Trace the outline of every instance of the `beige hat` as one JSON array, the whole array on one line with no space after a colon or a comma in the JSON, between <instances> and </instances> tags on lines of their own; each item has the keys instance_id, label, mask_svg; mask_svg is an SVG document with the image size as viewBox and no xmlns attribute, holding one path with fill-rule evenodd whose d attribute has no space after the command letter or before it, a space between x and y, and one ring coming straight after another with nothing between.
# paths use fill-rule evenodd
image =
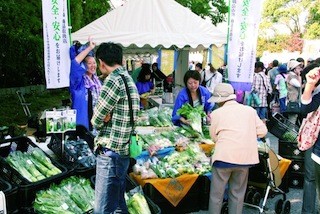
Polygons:
<instances>
[{"instance_id":1,"label":"beige hat","mask_svg":"<svg viewBox=\"0 0 320 214\"><path fill-rule=\"evenodd\" d=\"M288 62L287 65L288 70L291 71L297 67L297 66L301 65L298 61L294 60L292 60Z\"/></svg>"},{"instance_id":2,"label":"beige hat","mask_svg":"<svg viewBox=\"0 0 320 214\"><path fill-rule=\"evenodd\" d=\"M215 86L214 91L212 97L207 101L210 102L219 103L224 102L230 100L236 99L236 96L233 88L231 84L225 83L219 83Z\"/></svg>"}]
</instances>

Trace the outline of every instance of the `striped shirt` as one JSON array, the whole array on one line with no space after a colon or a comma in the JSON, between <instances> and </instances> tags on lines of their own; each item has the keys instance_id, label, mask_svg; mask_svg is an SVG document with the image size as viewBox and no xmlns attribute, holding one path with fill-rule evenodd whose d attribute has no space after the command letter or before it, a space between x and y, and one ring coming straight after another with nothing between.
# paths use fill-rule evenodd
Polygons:
<instances>
[{"instance_id":1,"label":"striped shirt","mask_svg":"<svg viewBox=\"0 0 320 214\"><path fill-rule=\"evenodd\" d=\"M129 155L129 145L128 143L132 129L130 121L130 115L128 98L125 85L120 75L120 74L124 75L128 85L130 94L131 95L134 120L137 116L140 107L139 104L140 103L138 91L131 77L123 67L120 67L115 70L106 78L102 87L99 99L94 109L94 113L91 121L94 127L98 128L99 133L95 139L95 145L99 144L107 148L112 150L121 155ZM104 118L109 114L111 114L111 118L109 122L105 123Z\"/></svg>"},{"instance_id":2,"label":"striped shirt","mask_svg":"<svg viewBox=\"0 0 320 214\"><path fill-rule=\"evenodd\" d=\"M267 99L267 95L272 93L272 89L269 77L264 74L264 72L258 72L260 73L255 73L253 77L252 90L254 90L257 92L258 92L261 102L260 106L256 106L254 103L253 107L266 107L268 106Z\"/></svg>"}]
</instances>

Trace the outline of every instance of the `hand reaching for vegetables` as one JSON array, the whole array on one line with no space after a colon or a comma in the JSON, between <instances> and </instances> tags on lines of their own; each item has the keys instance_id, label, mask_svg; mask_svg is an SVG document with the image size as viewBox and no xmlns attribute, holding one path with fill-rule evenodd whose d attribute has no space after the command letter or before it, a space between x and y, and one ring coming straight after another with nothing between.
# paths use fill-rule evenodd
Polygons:
<instances>
[{"instance_id":1,"label":"hand reaching for vegetables","mask_svg":"<svg viewBox=\"0 0 320 214\"><path fill-rule=\"evenodd\" d=\"M180 120L183 124L190 125L190 121L188 120L183 117L181 117Z\"/></svg>"}]
</instances>

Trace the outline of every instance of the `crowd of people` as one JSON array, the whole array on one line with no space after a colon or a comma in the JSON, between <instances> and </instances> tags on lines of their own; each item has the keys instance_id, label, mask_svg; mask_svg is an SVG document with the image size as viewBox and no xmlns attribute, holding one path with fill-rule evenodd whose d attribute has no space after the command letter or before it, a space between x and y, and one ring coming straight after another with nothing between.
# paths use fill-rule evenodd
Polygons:
<instances>
[{"instance_id":1,"label":"crowd of people","mask_svg":"<svg viewBox=\"0 0 320 214\"><path fill-rule=\"evenodd\" d=\"M319 85L320 79L320 58L305 66L303 59L298 58L285 63L280 63L275 59L267 69L262 62L257 61L255 65L252 90L258 93L261 103L249 106L237 101L237 95L231 84L225 82L222 73L210 63L205 69L201 63L191 63L184 76L184 86L179 92L175 100L172 115L172 121L176 126L189 125L190 121L176 112L186 103L194 107L201 106L206 114L205 122L209 125L210 135L215 143L215 151L212 157L212 177L210 190L209 213L220 213L222 205L224 192L228 183L228 200L229 213L242 213L242 209L248 181L249 168L259 162L257 139L265 136L268 132L266 124L270 107L270 102L278 102L280 106L280 112L286 115L292 123L298 124L298 114L292 114L286 110L289 102L297 102L301 104L301 115L314 111L319 107L320 101ZM130 163L129 152L130 135L133 130L130 120L136 120L139 110L149 107L143 100L147 94L152 94L157 86L165 81L169 85L168 77L172 85L173 80L160 71L157 62L151 65L147 63L142 64L141 68L130 75L123 64L123 54L122 49L119 45L112 43L101 43L94 54L95 43L91 39L85 47L75 43L70 49L71 64L70 79L70 90L72 101L72 108L77 109L77 124L85 126L90 131L96 130L95 147L97 158L95 198L94 213L101 213L128 212L124 199L125 179ZM305 159L305 177L302 213L316 213L315 201L317 188L319 202L320 168L320 137L313 147L306 152ZM96 74L97 66L104 77L103 82Z\"/></svg>"}]
</instances>

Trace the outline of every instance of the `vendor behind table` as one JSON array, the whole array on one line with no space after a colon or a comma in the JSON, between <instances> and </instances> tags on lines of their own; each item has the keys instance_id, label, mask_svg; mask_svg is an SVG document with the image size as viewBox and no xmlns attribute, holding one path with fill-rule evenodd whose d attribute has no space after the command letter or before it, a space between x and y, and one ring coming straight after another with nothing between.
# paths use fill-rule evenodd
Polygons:
<instances>
[{"instance_id":1,"label":"vendor behind table","mask_svg":"<svg viewBox=\"0 0 320 214\"><path fill-rule=\"evenodd\" d=\"M148 102L149 96L150 94L154 94L155 88L153 83L151 79L151 75L152 73L150 68L150 64L149 66L142 66L142 67L137 79L136 86L138 90L138 92L140 96L140 107L143 109L147 109L149 105Z\"/></svg>"},{"instance_id":2,"label":"vendor behind table","mask_svg":"<svg viewBox=\"0 0 320 214\"><path fill-rule=\"evenodd\" d=\"M184 104L189 103L192 107L196 107L200 105L202 105L206 114L207 114L206 122L208 123L210 122L210 118L209 116L214 106L214 104L209 102L208 101L211 96L211 93L204 87L200 85L201 78L201 74L198 71L194 70L188 70L185 75L184 77L184 81L185 87L181 89L179 93L176 98L172 115L172 121L175 125L179 126L183 124L189 125L189 121L184 117L178 114L177 112Z\"/></svg>"}]
</instances>

